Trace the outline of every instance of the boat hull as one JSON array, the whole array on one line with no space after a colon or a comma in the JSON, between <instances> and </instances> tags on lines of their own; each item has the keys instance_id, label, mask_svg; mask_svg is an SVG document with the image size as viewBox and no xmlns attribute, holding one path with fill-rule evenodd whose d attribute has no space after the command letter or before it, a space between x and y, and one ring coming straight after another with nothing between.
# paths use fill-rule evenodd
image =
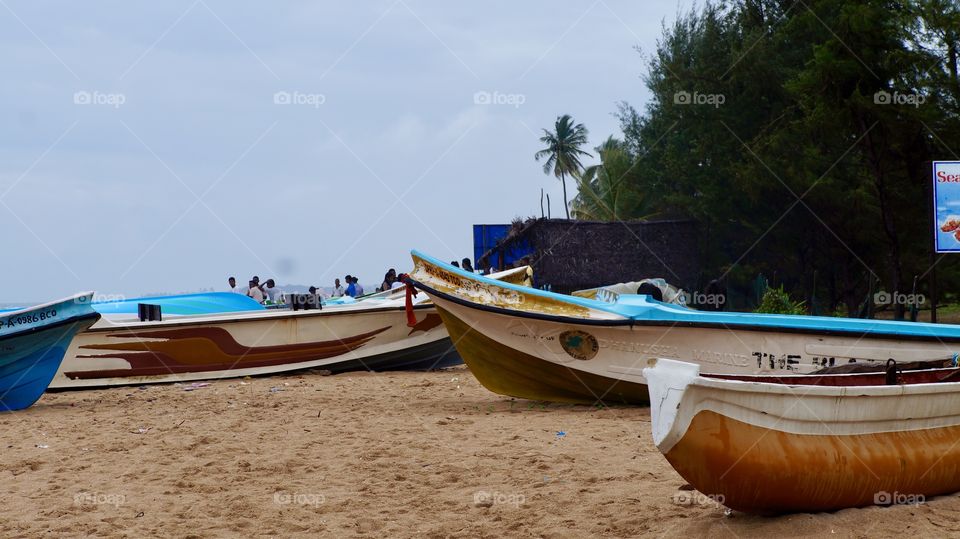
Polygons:
<instances>
[{"instance_id":1,"label":"boat hull","mask_svg":"<svg viewBox=\"0 0 960 539\"><path fill-rule=\"evenodd\" d=\"M960 426L856 435L810 435L785 432L757 426L709 411L702 411L694 418L684 436L664 455L676 471L695 488L735 510L765 514L830 511L879 504L922 502L927 497L960 491Z\"/></svg>"},{"instance_id":2,"label":"boat hull","mask_svg":"<svg viewBox=\"0 0 960 539\"><path fill-rule=\"evenodd\" d=\"M421 305L414 308L417 325L409 328L404 307L368 307L361 302L354 305L316 311L270 311L177 318L162 322L116 321L106 320L75 339L50 387L56 389L186 381L264 375L307 369L322 369L338 372L357 370L430 369L461 363L433 306Z\"/></svg>"},{"instance_id":3,"label":"boat hull","mask_svg":"<svg viewBox=\"0 0 960 539\"><path fill-rule=\"evenodd\" d=\"M828 511L878 504L921 503L928 497L960 491L960 383L951 382L881 385L859 385L858 375L829 375L837 385L791 385L783 383L729 380L699 376L698 366L660 359L647 373L652 400L651 415L654 442L677 472L696 489L735 510L763 514ZM908 376L928 376L921 371Z\"/></svg>"},{"instance_id":4,"label":"boat hull","mask_svg":"<svg viewBox=\"0 0 960 539\"><path fill-rule=\"evenodd\" d=\"M399 349L394 352L389 352L363 359L347 360L331 364L326 370L336 373L364 370L380 371L395 370L428 371L462 365L463 361L457 352L450 338L448 337L423 344Z\"/></svg>"},{"instance_id":5,"label":"boat hull","mask_svg":"<svg viewBox=\"0 0 960 539\"><path fill-rule=\"evenodd\" d=\"M641 404L650 403L642 370L658 357L700 364L705 372L721 374L791 374L806 373L821 368L820 359L792 360L792 356L809 357L808 350L827 350L865 355L882 348L892 357L905 361L949 357L957 344L774 332L766 330L700 328L686 325L666 326L640 323L626 324L587 324L567 318L527 317L505 309L485 308L427 288L461 356L482 385L497 393L526 399L593 404L599 402ZM585 349L568 346L571 339L590 343ZM843 358L844 364L854 358Z\"/></svg>"},{"instance_id":6,"label":"boat hull","mask_svg":"<svg viewBox=\"0 0 960 539\"><path fill-rule=\"evenodd\" d=\"M449 310L438 305L438 310L459 353L478 381L488 389L498 394L534 400L558 402L591 404L601 402L627 404L649 404L647 387L640 383L600 375L555 361L551 361L503 343L489 336L487 331L478 329L482 323L464 316L451 306Z\"/></svg>"},{"instance_id":7,"label":"boat hull","mask_svg":"<svg viewBox=\"0 0 960 539\"><path fill-rule=\"evenodd\" d=\"M0 411L10 411L24 409L35 403L46 390L54 377L74 336L94 324L101 317L90 306L91 292L35 307L7 312L0 319Z\"/></svg>"}]
</instances>

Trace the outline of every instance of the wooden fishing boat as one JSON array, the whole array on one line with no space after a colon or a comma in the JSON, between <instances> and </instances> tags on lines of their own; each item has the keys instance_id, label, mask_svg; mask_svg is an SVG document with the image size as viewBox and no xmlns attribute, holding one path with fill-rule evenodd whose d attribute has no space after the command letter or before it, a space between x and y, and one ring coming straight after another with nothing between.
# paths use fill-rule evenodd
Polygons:
<instances>
[{"instance_id":1,"label":"wooden fishing boat","mask_svg":"<svg viewBox=\"0 0 960 539\"><path fill-rule=\"evenodd\" d=\"M142 321L132 315L109 315L74 339L50 388L59 389L201 380L273 374L306 369L322 369L335 373L356 370L427 370L448 367L462 363L436 310L424 294L410 300L411 313L407 313L406 289L398 289L352 302L326 306L318 310L262 309L253 311L164 316L161 321ZM524 268L492 276L522 282L528 271Z\"/></svg>"},{"instance_id":2,"label":"wooden fishing boat","mask_svg":"<svg viewBox=\"0 0 960 539\"><path fill-rule=\"evenodd\" d=\"M101 317L91 306L92 292L80 294L56 301L18 310L6 312L0 315L0 411L20 410L31 406L45 392L59 367L69 344L77 333L86 329Z\"/></svg>"},{"instance_id":3,"label":"wooden fishing boat","mask_svg":"<svg viewBox=\"0 0 960 539\"><path fill-rule=\"evenodd\" d=\"M358 303L320 310L269 310L176 316L157 321L141 321L135 317L109 316L75 338L50 387L56 389L199 380L270 374L315 368L338 372L352 370L432 369L461 363L433 306L425 303L413 306L416 324L410 328L403 303L376 305Z\"/></svg>"},{"instance_id":4,"label":"wooden fishing boat","mask_svg":"<svg viewBox=\"0 0 960 539\"><path fill-rule=\"evenodd\" d=\"M895 503L921 503L930 497L960 491L960 369L950 368L871 374L758 376L738 375L700 375L699 365L660 359L646 373L652 401L651 418L654 442L677 472L696 489L732 509L754 513L810 512Z\"/></svg>"},{"instance_id":5,"label":"wooden fishing boat","mask_svg":"<svg viewBox=\"0 0 960 539\"><path fill-rule=\"evenodd\" d=\"M892 357L901 362L949 358L960 349L960 326L806 316L763 315L748 313L706 312L656 301L647 296L604 293L601 299L569 296L493 280L470 273L414 251L414 267L408 282L429 294L462 358L482 384L496 393L529 399L590 404L600 402L647 404L649 399L643 372L647 359L659 357L702 364L704 372L738 374L771 373L803 373L850 362L882 362Z\"/></svg>"}]
</instances>

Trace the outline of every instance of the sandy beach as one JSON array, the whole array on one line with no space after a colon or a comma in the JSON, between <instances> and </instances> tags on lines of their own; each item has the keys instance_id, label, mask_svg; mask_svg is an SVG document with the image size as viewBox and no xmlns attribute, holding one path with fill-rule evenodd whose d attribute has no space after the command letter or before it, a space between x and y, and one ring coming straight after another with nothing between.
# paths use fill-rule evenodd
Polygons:
<instances>
[{"instance_id":1,"label":"sandy beach","mask_svg":"<svg viewBox=\"0 0 960 539\"><path fill-rule=\"evenodd\" d=\"M648 408L571 406L515 400L490 393L478 384L465 367L430 373L361 373L326 376L315 373L277 377L218 381L199 387L183 384L48 393L32 408L0 417L7 448L1 465L7 487L0 536L80 535L206 537L211 536L596 537L709 535L715 537L790 536L889 537L912 535L943 535L960 532L960 501L954 496L935 498L924 504L846 510L831 514L803 514L769 518L730 513L694 491L682 490L685 484L652 444Z\"/></svg>"}]
</instances>

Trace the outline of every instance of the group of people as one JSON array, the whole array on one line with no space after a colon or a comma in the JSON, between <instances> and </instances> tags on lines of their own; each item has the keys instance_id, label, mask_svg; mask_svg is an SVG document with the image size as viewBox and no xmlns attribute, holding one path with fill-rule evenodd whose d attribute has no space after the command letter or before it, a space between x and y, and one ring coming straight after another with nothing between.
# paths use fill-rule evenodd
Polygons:
<instances>
[{"instance_id":1,"label":"group of people","mask_svg":"<svg viewBox=\"0 0 960 539\"><path fill-rule=\"evenodd\" d=\"M334 286L332 290L332 297L340 297L344 296L357 297L364 295L364 289L360 284L357 276L345 275L346 288L343 286L339 278L335 279ZM375 292L380 292L397 288L404 284L398 280L396 269L390 268L385 274L383 282L375 289Z\"/></svg>"},{"instance_id":2,"label":"group of people","mask_svg":"<svg viewBox=\"0 0 960 539\"><path fill-rule=\"evenodd\" d=\"M239 288L235 277L232 276L228 278L229 292L246 295L260 303L270 303L277 304L282 303L282 291L276 285L275 281L271 278L261 284L259 276L254 276L250 279L247 287Z\"/></svg>"},{"instance_id":3,"label":"group of people","mask_svg":"<svg viewBox=\"0 0 960 539\"><path fill-rule=\"evenodd\" d=\"M342 286L339 278L335 279L334 287L332 291L332 297L340 297L344 296L357 297L364 295L364 289L356 276L352 276L348 274L344 277L347 284L345 288Z\"/></svg>"},{"instance_id":4,"label":"group of people","mask_svg":"<svg viewBox=\"0 0 960 539\"><path fill-rule=\"evenodd\" d=\"M380 292L390 290L401 287L405 284L399 280L395 268L390 268L386 273L383 281L376 291Z\"/></svg>"},{"instance_id":5,"label":"group of people","mask_svg":"<svg viewBox=\"0 0 960 539\"><path fill-rule=\"evenodd\" d=\"M263 304L279 304L283 302L282 291L277 287L273 279L268 279L262 283L258 276L251 277L247 287L241 288L237 286L236 277L228 277L229 292L245 295ZM341 282L340 278L336 278L330 296L335 298L344 296L355 297L363 296L365 292L357 277L348 274L344 278L345 286ZM376 292L391 290L403 286L395 269L391 267L385 274L383 282L377 287ZM323 296L327 296L326 292L314 286L309 287L309 293ZM468 258L463 260L469 266Z\"/></svg>"},{"instance_id":6,"label":"group of people","mask_svg":"<svg viewBox=\"0 0 960 539\"><path fill-rule=\"evenodd\" d=\"M463 258L459 264L456 260L450 262L451 265L462 269L469 272L476 272L472 265L470 258Z\"/></svg>"}]
</instances>

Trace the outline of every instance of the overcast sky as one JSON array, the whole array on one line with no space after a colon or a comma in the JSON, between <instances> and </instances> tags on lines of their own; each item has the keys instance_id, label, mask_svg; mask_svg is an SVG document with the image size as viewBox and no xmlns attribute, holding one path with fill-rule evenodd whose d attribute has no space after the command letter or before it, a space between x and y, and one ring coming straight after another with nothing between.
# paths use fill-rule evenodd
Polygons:
<instances>
[{"instance_id":1,"label":"overcast sky","mask_svg":"<svg viewBox=\"0 0 960 539\"><path fill-rule=\"evenodd\" d=\"M7 283L0 302L47 300L83 289L130 296L151 292L223 288L228 275L274 277L281 283L329 285L335 276L358 274L364 283L377 284L388 267L407 269L411 247L448 259L472 256L472 224L508 222L518 216L540 216L540 188L551 194L554 216L562 215L561 188L533 159L541 129L566 112L590 128L591 148L618 129L614 114L618 100L641 106L650 98L640 79L664 23L675 20L677 1L487 2L476 4L414 1L247 3L205 1L64 3L53 9L44 3L6 0L0 3L0 116L0 226L7 241L1 271Z\"/></svg>"}]
</instances>

